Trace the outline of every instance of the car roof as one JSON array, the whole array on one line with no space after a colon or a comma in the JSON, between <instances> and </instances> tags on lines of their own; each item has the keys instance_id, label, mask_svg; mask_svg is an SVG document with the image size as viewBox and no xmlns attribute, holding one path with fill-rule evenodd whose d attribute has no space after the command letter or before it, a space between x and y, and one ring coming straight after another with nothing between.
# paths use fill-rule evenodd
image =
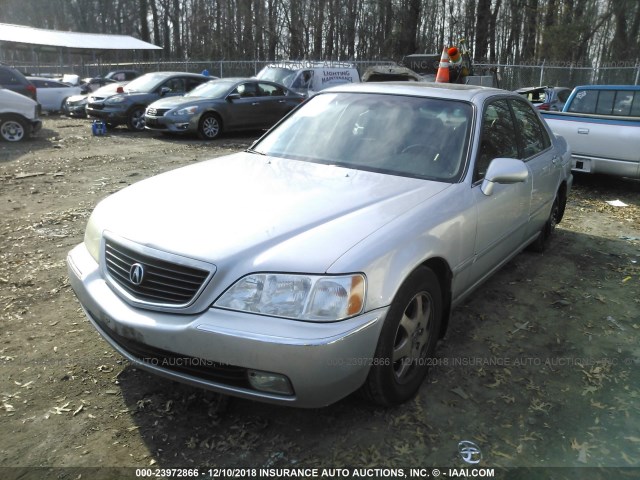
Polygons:
<instances>
[{"instance_id":1,"label":"car roof","mask_svg":"<svg viewBox=\"0 0 640 480\"><path fill-rule=\"evenodd\" d=\"M516 94L509 91L488 87L469 85L445 83L423 82L369 82L365 83L348 83L329 88L320 92L339 92L375 93L414 96L446 98L453 99L471 101L479 96L486 97L498 94L517 96Z\"/></svg>"},{"instance_id":2,"label":"car roof","mask_svg":"<svg viewBox=\"0 0 640 480\"><path fill-rule=\"evenodd\" d=\"M151 75L158 76L166 77L175 76L187 76L195 78L211 78L204 75L197 73L184 72L172 71L162 71L158 72L150 72L140 76L153 76Z\"/></svg>"},{"instance_id":3,"label":"car roof","mask_svg":"<svg viewBox=\"0 0 640 480\"><path fill-rule=\"evenodd\" d=\"M640 90L640 85L582 85L576 87L576 89L585 90Z\"/></svg>"}]
</instances>

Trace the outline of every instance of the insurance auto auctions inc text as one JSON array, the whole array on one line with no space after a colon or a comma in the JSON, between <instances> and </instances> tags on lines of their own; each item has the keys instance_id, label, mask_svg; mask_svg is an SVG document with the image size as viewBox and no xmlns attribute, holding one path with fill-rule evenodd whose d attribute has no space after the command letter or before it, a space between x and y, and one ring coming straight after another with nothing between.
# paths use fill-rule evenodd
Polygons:
<instances>
[{"instance_id":1,"label":"insurance auto auctions inc text","mask_svg":"<svg viewBox=\"0 0 640 480\"><path fill-rule=\"evenodd\" d=\"M494 478L496 472L491 468L445 468L441 469L433 468L334 468L330 469L310 468L262 468L253 470L252 478L366 478L370 479L385 478L437 478L441 477L450 478ZM225 478L241 478L239 477L230 477L225 475Z\"/></svg>"}]
</instances>

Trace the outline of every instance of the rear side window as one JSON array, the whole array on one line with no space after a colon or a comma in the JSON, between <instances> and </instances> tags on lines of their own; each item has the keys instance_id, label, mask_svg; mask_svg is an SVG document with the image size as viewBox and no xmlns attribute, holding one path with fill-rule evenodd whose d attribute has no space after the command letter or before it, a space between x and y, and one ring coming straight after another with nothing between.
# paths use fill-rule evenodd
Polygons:
<instances>
[{"instance_id":1,"label":"rear side window","mask_svg":"<svg viewBox=\"0 0 640 480\"><path fill-rule=\"evenodd\" d=\"M615 91L600 91L599 93L598 100L596 106L596 114L608 115L612 114L614 100L615 98Z\"/></svg>"},{"instance_id":2,"label":"rear side window","mask_svg":"<svg viewBox=\"0 0 640 480\"><path fill-rule=\"evenodd\" d=\"M580 113L605 115L632 116L640 116L640 92L624 90L585 90L578 93L572 102L568 110L569 112Z\"/></svg>"},{"instance_id":3,"label":"rear side window","mask_svg":"<svg viewBox=\"0 0 640 480\"><path fill-rule=\"evenodd\" d=\"M640 117L640 94L636 91L634 97L632 104L630 114L632 116L636 116Z\"/></svg>"},{"instance_id":4,"label":"rear side window","mask_svg":"<svg viewBox=\"0 0 640 480\"><path fill-rule=\"evenodd\" d=\"M523 156L525 160L547 149L551 143L547 131L543 127L537 116L528 104L520 101L513 101L512 105L515 115L517 124L520 131L523 149Z\"/></svg>"},{"instance_id":5,"label":"rear side window","mask_svg":"<svg viewBox=\"0 0 640 480\"><path fill-rule=\"evenodd\" d=\"M261 96L285 96L284 90L280 87L270 84L260 83L258 87L258 91Z\"/></svg>"}]
</instances>

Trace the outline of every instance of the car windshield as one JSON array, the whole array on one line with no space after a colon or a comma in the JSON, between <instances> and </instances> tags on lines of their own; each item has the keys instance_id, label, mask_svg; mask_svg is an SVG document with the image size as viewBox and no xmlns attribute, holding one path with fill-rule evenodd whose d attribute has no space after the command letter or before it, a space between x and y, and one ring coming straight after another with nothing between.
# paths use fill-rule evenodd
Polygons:
<instances>
[{"instance_id":1,"label":"car windshield","mask_svg":"<svg viewBox=\"0 0 640 480\"><path fill-rule=\"evenodd\" d=\"M264 67L255 77L262 80L272 81L278 83L284 84L284 79L295 72L294 70L282 67Z\"/></svg>"},{"instance_id":2,"label":"car windshield","mask_svg":"<svg viewBox=\"0 0 640 480\"><path fill-rule=\"evenodd\" d=\"M397 175L449 182L457 182L463 173L468 148L473 107L467 102L398 95L351 93L325 93L312 98L254 146L252 151L267 155Z\"/></svg>"},{"instance_id":3,"label":"car windshield","mask_svg":"<svg viewBox=\"0 0 640 480\"><path fill-rule=\"evenodd\" d=\"M235 85L235 82L221 81L211 81L200 85L184 96L187 97L199 97L212 98L212 99L225 97L230 91L231 87Z\"/></svg>"},{"instance_id":4,"label":"car windshield","mask_svg":"<svg viewBox=\"0 0 640 480\"><path fill-rule=\"evenodd\" d=\"M127 92L150 92L154 90L158 85L160 83L168 78L167 76L158 74L148 74L137 78L128 83L124 89Z\"/></svg>"}]
</instances>

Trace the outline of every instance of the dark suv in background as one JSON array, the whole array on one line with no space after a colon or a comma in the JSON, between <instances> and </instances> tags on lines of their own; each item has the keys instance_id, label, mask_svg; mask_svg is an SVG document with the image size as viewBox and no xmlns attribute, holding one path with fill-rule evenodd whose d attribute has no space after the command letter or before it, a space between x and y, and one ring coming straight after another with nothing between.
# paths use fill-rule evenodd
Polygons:
<instances>
[{"instance_id":1,"label":"dark suv in background","mask_svg":"<svg viewBox=\"0 0 640 480\"><path fill-rule=\"evenodd\" d=\"M37 101L36 87L20 72L14 68L1 63L0 64L0 87L17 92Z\"/></svg>"}]
</instances>

